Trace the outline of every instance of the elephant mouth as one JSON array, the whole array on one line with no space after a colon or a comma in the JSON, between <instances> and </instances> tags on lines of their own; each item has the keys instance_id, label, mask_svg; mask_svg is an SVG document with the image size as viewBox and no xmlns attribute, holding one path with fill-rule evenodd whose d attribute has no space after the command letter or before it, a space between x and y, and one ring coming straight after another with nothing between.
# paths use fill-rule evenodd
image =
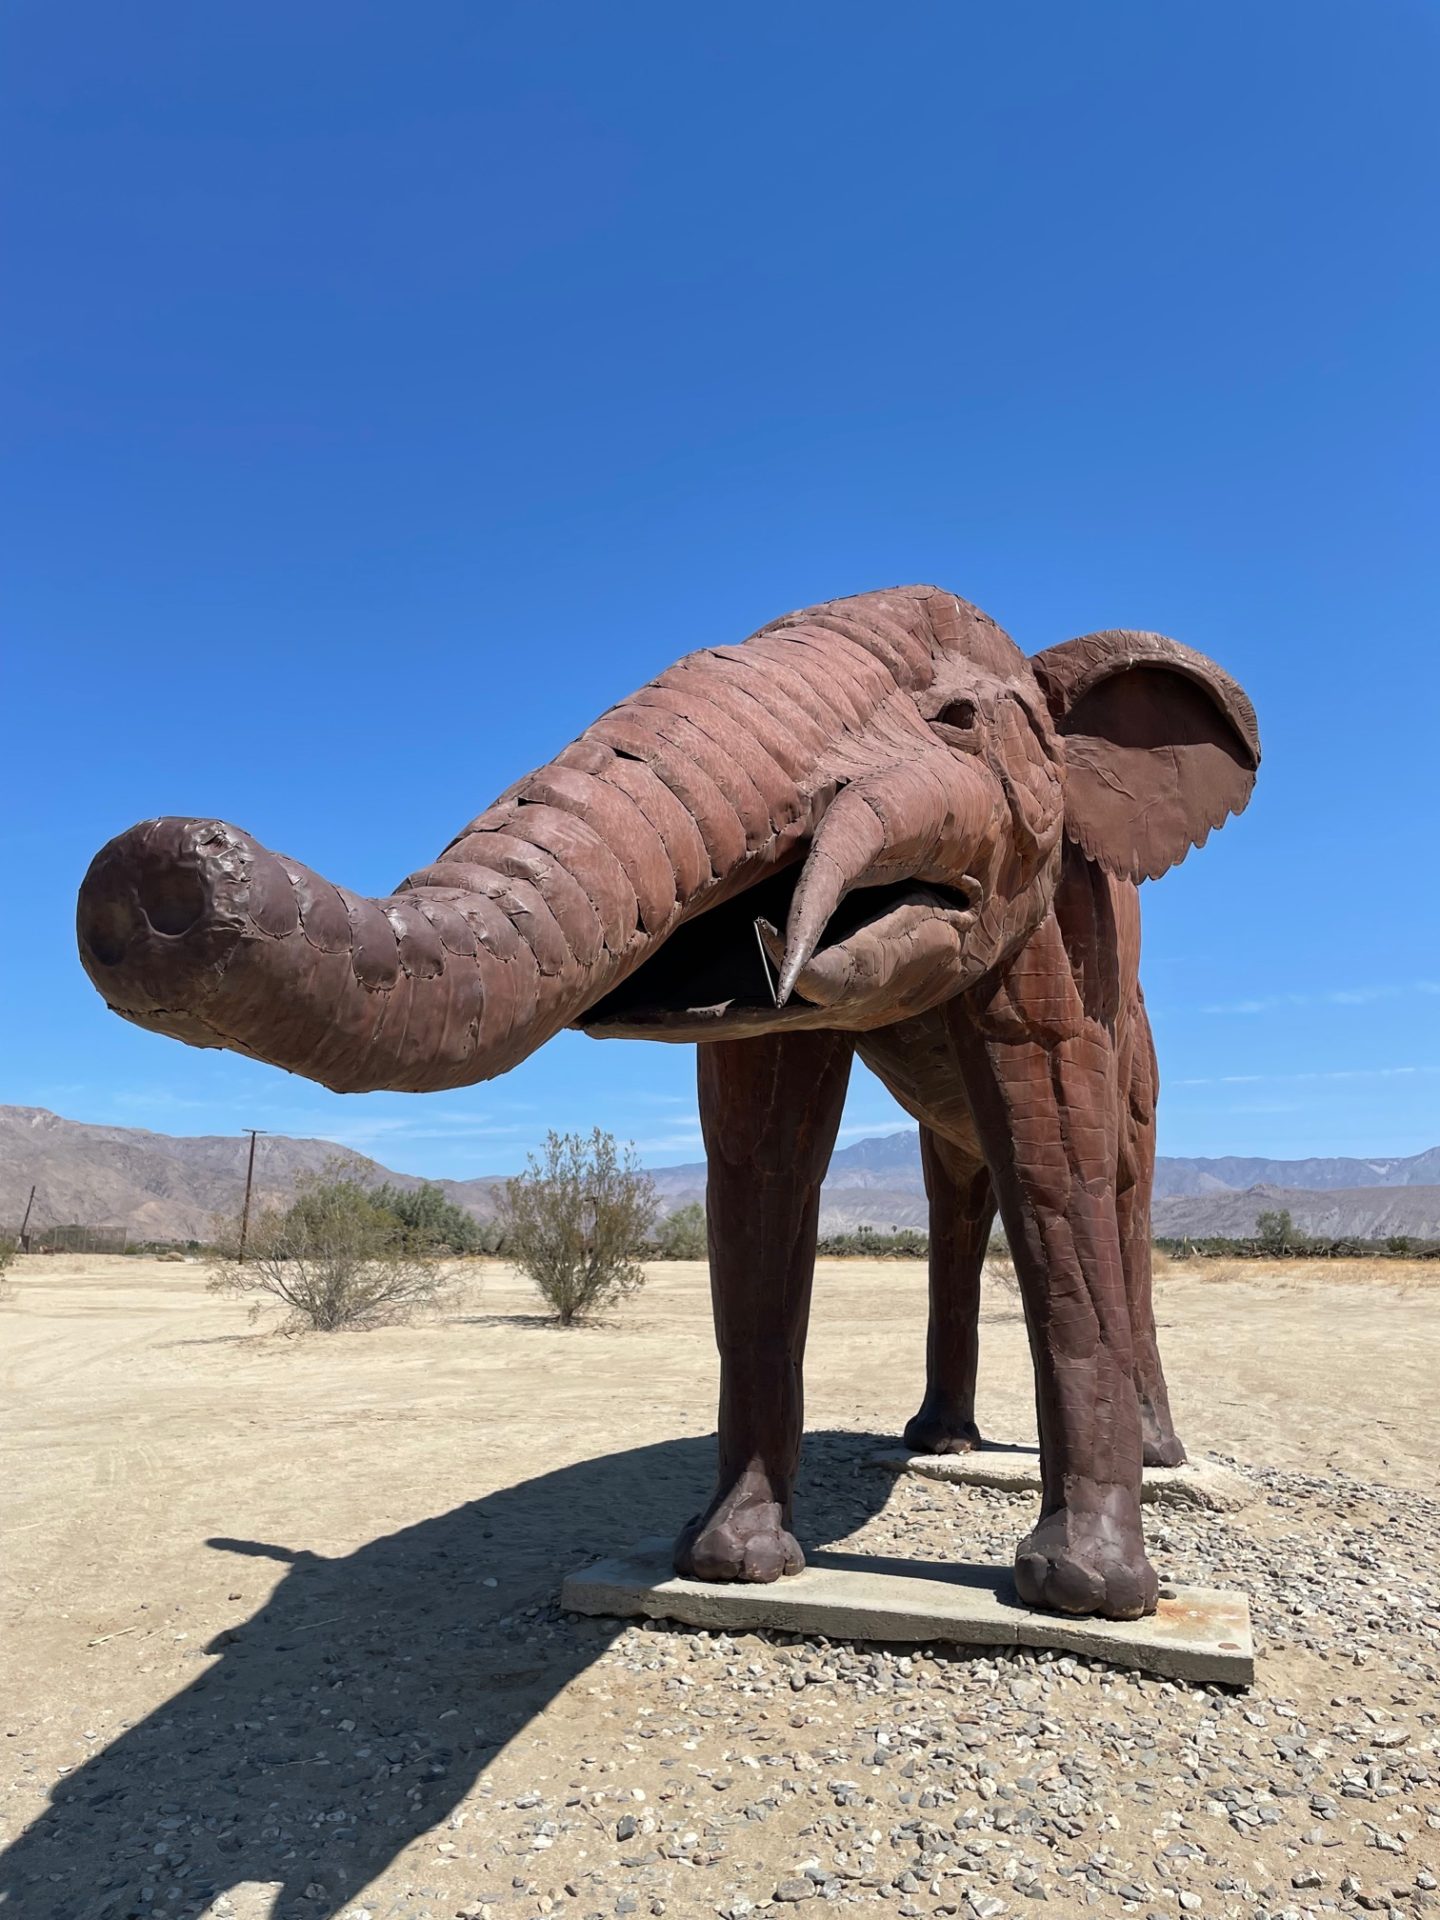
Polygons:
<instances>
[{"instance_id":1,"label":"elephant mouth","mask_svg":"<svg viewBox=\"0 0 1440 1920\"><path fill-rule=\"evenodd\" d=\"M877 1011L831 999L807 998L804 974L786 1005L775 1004L785 923L801 869L798 862L722 902L683 925L633 973L573 1023L580 1030L596 1038L642 1038L687 1042L816 1027L863 1027L888 1024L915 1010L902 1004ZM818 964L860 939L883 940L892 922L920 907L930 909L957 931L966 930L976 917L971 899L957 889L904 882L852 891L834 911L814 954ZM938 998L947 997L965 983L957 978Z\"/></svg>"}]
</instances>

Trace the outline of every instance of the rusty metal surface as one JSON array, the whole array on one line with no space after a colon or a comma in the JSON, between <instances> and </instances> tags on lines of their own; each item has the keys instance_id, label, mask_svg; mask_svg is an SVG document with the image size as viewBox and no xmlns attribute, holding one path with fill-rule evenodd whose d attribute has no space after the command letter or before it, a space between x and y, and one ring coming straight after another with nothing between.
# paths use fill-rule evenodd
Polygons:
<instances>
[{"instance_id":1,"label":"rusty metal surface","mask_svg":"<svg viewBox=\"0 0 1440 1920\"><path fill-rule=\"evenodd\" d=\"M743 643L693 653L613 708L547 765L518 782L385 900L364 900L218 820L144 821L100 850L81 888L77 926L82 963L111 1008L137 1024L197 1046L228 1047L345 1091L454 1088L505 1073L568 1024L598 1035L701 1042L701 1111L711 1158L712 1263L722 1351L721 1480L710 1508L681 1536L680 1561L708 1578L771 1579L798 1563L788 1506L800 1434L800 1374L818 1194L854 1049L922 1124L932 1216L932 1325L926 1398L907 1434L938 1452L972 1443L976 1277L990 1217L998 1206L1016 1260L1036 1357L1044 1474L1040 1519L1018 1553L1015 1579L1027 1602L1069 1612L1131 1617L1156 1605L1138 1514L1141 1465L1184 1458L1169 1413L1150 1305L1149 1223L1157 1071L1139 983L1138 880L1164 872L1248 801L1260 756L1253 709L1237 685L1205 657L1152 633L1094 633L1028 659L986 615L950 593L921 586L859 596L783 616Z\"/></svg>"}]
</instances>

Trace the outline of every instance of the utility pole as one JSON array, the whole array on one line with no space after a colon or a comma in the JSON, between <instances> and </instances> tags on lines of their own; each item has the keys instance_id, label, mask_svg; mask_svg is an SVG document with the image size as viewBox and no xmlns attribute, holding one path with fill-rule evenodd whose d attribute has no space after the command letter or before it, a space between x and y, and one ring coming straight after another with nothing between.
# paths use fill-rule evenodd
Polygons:
<instances>
[{"instance_id":1,"label":"utility pole","mask_svg":"<svg viewBox=\"0 0 1440 1920\"><path fill-rule=\"evenodd\" d=\"M32 1185L19 1234L19 1247L22 1252L29 1252L27 1232L30 1217L37 1189L36 1185Z\"/></svg>"},{"instance_id":2,"label":"utility pole","mask_svg":"<svg viewBox=\"0 0 1440 1920\"><path fill-rule=\"evenodd\" d=\"M239 1240L238 1259L240 1263L244 1262L246 1254L257 1136L265 1130L247 1129L250 1141L245 1190Z\"/></svg>"}]
</instances>

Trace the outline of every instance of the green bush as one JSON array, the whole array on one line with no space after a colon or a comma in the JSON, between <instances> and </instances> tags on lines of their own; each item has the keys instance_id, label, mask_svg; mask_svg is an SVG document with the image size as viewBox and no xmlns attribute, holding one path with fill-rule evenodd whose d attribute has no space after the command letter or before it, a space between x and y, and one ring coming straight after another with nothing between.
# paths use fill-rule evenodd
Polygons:
<instances>
[{"instance_id":1,"label":"green bush","mask_svg":"<svg viewBox=\"0 0 1440 1920\"><path fill-rule=\"evenodd\" d=\"M297 1197L288 1208L269 1208L252 1220L242 1255L238 1232L222 1234L210 1257L211 1288L253 1298L255 1312L271 1299L288 1309L290 1325L320 1331L383 1324L410 1317L419 1308L439 1303L449 1281L434 1243L418 1241L416 1232L376 1199L375 1193L336 1166L297 1183Z\"/></svg>"},{"instance_id":2,"label":"green bush","mask_svg":"<svg viewBox=\"0 0 1440 1920\"><path fill-rule=\"evenodd\" d=\"M409 1244L416 1250L444 1251L457 1255L468 1255L486 1251L481 1224L445 1195L438 1185L425 1183L414 1189L401 1189L390 1183L383 1183L369 1190L371 1202L392 1214L406 1230Z\"/></svg>"},{"instance_id":3,"label":"green bush","mask_svg":"<svg viewBox=\"0 0 1440 1920\"><path fill-rule=\"evenodd\" d=\"M841 1258L848 1257L914 1259L927 1257L928 1251L928 1234L921 1229L894 1229L887 1235L869 1227L863 1226L850 1231L825 1235L820 1238L817 1251L822 1257Z\"/></svg>"},{"instance_id":4,"label":"green bush","mask_svg":"<svg viewBox=\"0 0 1440 1920\"><path fill-rule=\"evenodd\" d=\"M1331 1259L1366 1259L1405 1258L1421 1260L1440 1259L1440 1241L1393 1235L1381 1240L1338 1237L1330 1240L1299 1236L1294 1240L1279 1246L1261 1239L1220 1236L1157 1236L1154 1242L1156 1248L1178 1260L1218 1258L1268 1260L1279 1258Z\"/></svg>"},{"instance_id":5,"label":"green bush","mask_svg":"<svg viewBox=\"0 0 1440 1920\"><path fill-rule=\"evenodd\" d=\"M1271 1211L1262 1210L1256 1216L1256 1237L1262 1246L1277 1253L1301 1246L1306 1237L1296 1229L1289 1210Z\"/></svg>"},{"instance_id":6,"label":"green bush","mask_svg":"<svg viewBox=\"0 0 1440 1920\"><path fill-rule=\"evenodd\" d=\"M614 1137L596 1127L590 1137L550 1132L540 1155L529 1155L526 1172L506 1182L497 1212L507 1258L530 1279L563 1326L587 1317L644 1283L638 1259L650 1234L656 1210L653 1182L640 1169L632 1147L619 1154Z\"/></svg>"},{"instance_id":7,"label":"green bush","mask_svg":"<svg viewBox=\"0 0 1440 1920\"><path fill-rule=\"evenodd\" d=\"M652 1244L656 1258L671 1260L701 1260L708 1257L707 1220L705 1208L701 1203L693 1202L678 1209L661 1221L654 1230Z\"/></svg>"}]
</instances>

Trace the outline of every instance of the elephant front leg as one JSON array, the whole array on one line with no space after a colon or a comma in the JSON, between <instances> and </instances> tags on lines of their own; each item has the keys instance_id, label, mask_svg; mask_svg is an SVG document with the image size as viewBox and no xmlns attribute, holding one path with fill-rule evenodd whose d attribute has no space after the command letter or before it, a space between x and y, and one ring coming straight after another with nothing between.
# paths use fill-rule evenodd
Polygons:
<instances>
[{"instance_id":1,"label":"elephant front leg","mask_svg":"<svg viewBox=\"0 0 1440 1920\"><path fill-rule=\"evenodd\" d=\"M950 1454L978 1449L981 1443L975 1412L981 1274L995 1209L989 1169L966 1158L951 1144L922 1125L920 1132L921 1155L930 1215L929 1282L929 1316L926 1352L926 1389L921 1407L904 1428L904 1442L912 1451L930 1454Z\"/></svg>"},{"instance_id":2,"label":"elephant front leg","mask_svg":"<svg viewBox=\"0 0 1440 1920\"><path fill-rule=\"evenodd\" d=\"M1016 1588L1024 1602L1072 1613L1131 1619L1155 1609L1158 1581L1145 1553L1140 1507L1141 1432L1115 1202L1116 1080L1112 1040L1094 1020L1051 1017L1065 999L1061 981L1028 983L1042 1015L1033 1019L1012 1007L998 1034L983 1015L973 1027L957 1012L957 1041L1022 1290L1036 1372L1042 1475L1041 1518L1016 1552Z\"/></svg>"},{"instance_id":3,"label":"elephant front leg","mask_svg":"<svg viewBox=\"0 0 1440 1920\"><path fill-rule=\"evenodd\" d=\"M713 1310L720 1358L719 1469L716 1491L704 1513L685 1528L676 1544L676 1571L706 1580L770 1581L803 1568L803 1553L790 1530L792 1497L803 1426L802 1369L817 1238L820 1191L839 1126L853 1051L849 1038L825 1031L704 1043L698 1048L699 1106L708 1159L707 1211Z\"/></svg>"}]
</instances>

